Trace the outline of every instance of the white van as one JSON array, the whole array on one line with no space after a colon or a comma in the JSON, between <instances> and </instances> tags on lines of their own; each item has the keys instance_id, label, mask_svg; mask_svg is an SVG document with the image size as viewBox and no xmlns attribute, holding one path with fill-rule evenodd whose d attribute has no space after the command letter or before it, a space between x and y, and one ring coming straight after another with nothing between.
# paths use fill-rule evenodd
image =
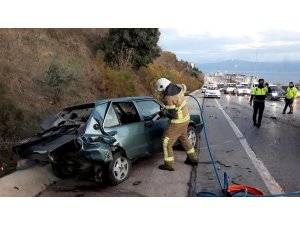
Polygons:
<instances>
[{"instance_id":1,"label":"white van","mask_svg":"<svg viewBox=\"0 0 300 225\"><path fill-rule=\"evenodd\" d=\"M236 83L227 83L226 87L224 91L225 94L233 93L233 92L236 87Z\"/></svg>"}]
</instances>

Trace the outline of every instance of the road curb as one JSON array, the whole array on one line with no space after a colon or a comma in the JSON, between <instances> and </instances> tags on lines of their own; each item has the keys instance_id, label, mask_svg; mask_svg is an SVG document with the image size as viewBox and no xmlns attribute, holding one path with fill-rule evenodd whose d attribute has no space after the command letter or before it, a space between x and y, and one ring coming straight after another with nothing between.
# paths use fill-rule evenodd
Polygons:
<instances>
[{"instance_id":1,"label":"road curb","mask_svg":"<svg viewBox=\"0 0 300 225\"><path fill-rule=\"evenodd\" d=\"M30 197L35 196L46 189L49 185L61 179L54 176L52 172L49 164L44 166L36 165L30 168L23 170L17 171L4 177L0 178L0 197Z\"/></svg>"}]
</instances>

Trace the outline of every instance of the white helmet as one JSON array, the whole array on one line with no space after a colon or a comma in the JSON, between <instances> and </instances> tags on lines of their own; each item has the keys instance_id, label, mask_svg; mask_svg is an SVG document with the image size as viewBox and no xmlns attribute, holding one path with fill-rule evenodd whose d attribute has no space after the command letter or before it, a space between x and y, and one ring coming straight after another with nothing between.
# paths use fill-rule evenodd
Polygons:
<instances>
[{"instance_id":1,"label":"white helmet","mask_svg":"<svg viewBox=\"0 0 300 225\"><path fill-rule=\"evenodd\" d=\"M165 78L161 78L159 79L158 79L156 83L156 87L157 91L161 92L166 90L167 86L171 83L171 81Z\"/></svg>"}]
</instances>

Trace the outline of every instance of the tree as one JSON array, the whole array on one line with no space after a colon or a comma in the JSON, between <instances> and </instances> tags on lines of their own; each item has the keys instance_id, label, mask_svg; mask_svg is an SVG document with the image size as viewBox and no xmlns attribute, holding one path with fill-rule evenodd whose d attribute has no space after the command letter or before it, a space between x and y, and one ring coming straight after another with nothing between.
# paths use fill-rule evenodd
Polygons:
<instances>
[{"instance_id":1,"label":"tree","mask_svg":"<svg viewBox=\"0 0 300 225\"><path fill-rule=\"evenodd\" d=\"M115 67L120 69L124 67L131 67L137 69L148 64L153 62L153 60L159 56L160 49L157 43L159 39L160 33L157 28L117 28L113 29L110 29L106 36L103 37L98 44L97 48L104 53L104 61L112 67Z\"/></svg>"}]
</instances>

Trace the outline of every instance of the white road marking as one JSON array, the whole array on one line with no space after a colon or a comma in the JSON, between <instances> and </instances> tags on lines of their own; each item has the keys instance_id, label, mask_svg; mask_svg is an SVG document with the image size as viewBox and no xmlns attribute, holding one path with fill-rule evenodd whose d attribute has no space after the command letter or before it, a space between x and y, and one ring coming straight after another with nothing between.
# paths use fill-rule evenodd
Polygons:
<instances>
[{"instance_id":1,"label":"white road marking","mask_svg":"<svg viewBox=\"0 0 300 225\"><path fill-rule=\"evenodd\" d=\"M274 178L270 173L261 160L258 159L245 138L241 132L232 120L228 115L223 109L217 100L215 99L216 102L218 106L229 123L237 137L240 139L240 142L257 170L269 190L271 194L280 194L284 193L283 188L276 182Z\"/></svg>"}]
</instances>

